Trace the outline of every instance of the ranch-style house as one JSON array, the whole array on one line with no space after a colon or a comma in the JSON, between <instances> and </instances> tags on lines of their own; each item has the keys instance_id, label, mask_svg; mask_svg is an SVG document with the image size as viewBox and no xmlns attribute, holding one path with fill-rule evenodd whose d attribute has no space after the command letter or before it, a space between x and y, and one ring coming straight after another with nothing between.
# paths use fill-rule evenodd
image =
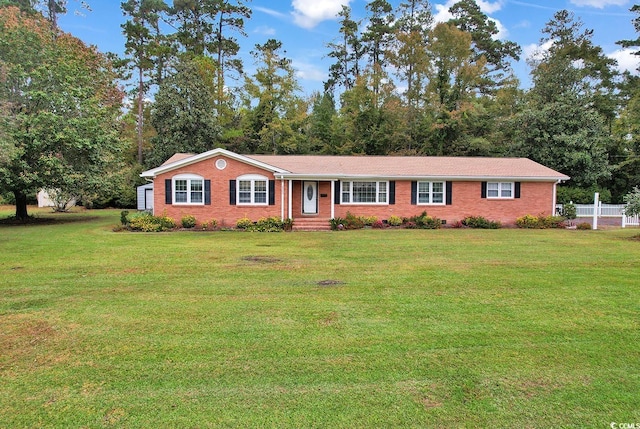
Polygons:
<instances>
[{"instance_id":1,"label":"ranch-style house","mask_svg":"<svg viewBox=\"0 0 640 429\"><path fill-rule=\"evenodd\" d=\"M219 148L199 154L176 154L160 166L143 172L140 176L152 182L152 188L147 184L139 194L148 201L139 202L139 208L150 209L157 215L166 215L177 220L186 215L194 215L199 223L216 219L221 226L233 226L238 219L246 217L255 221L263 217L276 217L293 220L295 225L321 229L327 226L329 219L346 216L347 212L359 216L375 216L382 220L391 216L408 217L425 212L450 224L469 216L481 216L507 224L514 224L517 218L526 214L549 215L555 213L556 185L569 177L526 158L386 156L259 155L243 155Z\"/></svg>"}]
</instances>

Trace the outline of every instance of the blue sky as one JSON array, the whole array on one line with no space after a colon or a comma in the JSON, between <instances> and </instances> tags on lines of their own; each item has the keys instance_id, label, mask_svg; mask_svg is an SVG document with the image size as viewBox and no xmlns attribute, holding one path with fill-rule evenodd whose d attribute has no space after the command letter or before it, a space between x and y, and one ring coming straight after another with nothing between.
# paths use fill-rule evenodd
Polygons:
<instances>
[{"instance_id":1,"label":"blue sky","mask_svg":"<svg viewBox=\"0 0 640 429\"><path fill-rule=\"evenodd\" d=\"M247 72L251 73L254 68L249 52L258 44L262 44L271 37L281 41L287 57L291 59L298 79L306 95L321 88L331 61L327 56L329 51L326 45L336 40L338 25L335 16L343 4L351 5L353 17L364 20L366 0L254 0L248 4L253 10L252 18L244 24L248 38L239 37L242 46L241 55ZM621 49L615 42L622 39L633 39L637 37L631 21L636 16L628 10L634 4L634 0L497 0L489 1L477 0L478 4L485 14L496 21L501 31L499 37L516 42L523 48L523 58L514 68L524 87L529 85L529 69L524 59L536 50L541 36L541 30L557 10L568 9L584 22L584 28L594 30L593 42L601 46L606 54L617 59L620 68L635 71L640 59ZM80 10L77 1L69 1L70 12L58 21L62 29L71 33L90 44L96 45L100 51L122 53L124 48L124 39L120 26L124 20L118 0L90 0L91 11ZM447 10L457 0L435 0L430 2L437 21L445 21L449 18ZM389 0L395 8L402 0Z\"/></svg>"}]
</instances>

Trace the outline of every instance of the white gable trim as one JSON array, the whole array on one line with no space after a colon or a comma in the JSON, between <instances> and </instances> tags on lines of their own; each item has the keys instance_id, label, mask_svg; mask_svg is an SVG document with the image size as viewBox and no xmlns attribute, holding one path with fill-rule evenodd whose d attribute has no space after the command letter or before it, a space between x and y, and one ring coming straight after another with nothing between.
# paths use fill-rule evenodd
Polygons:
<instances>
[{"instance_id":1,"label":"white gable trim","mask_svg":"<svg viewBox=\"0 0 640 429\"><path fill-rule=\"evenodd\" d=\"M158 175L186 166L219 156L223 156L275 173L287 173L287 171L277 167L258 161L247 156L241 155L221 148L217 148L206 152L192 156L142 172L139 177L150 178L154 178Z\"/></svg>"}]
</instances>

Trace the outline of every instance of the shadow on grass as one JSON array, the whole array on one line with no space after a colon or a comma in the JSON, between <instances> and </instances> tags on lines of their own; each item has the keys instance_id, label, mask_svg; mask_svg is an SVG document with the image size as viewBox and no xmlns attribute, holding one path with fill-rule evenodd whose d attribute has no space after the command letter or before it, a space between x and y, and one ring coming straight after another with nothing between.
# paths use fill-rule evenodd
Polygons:
<instances>
[{"instance_id":1,"label":"shadow on grass","mask_svg":"<svg viewBox=\"0 0 640 429\"><path fill-rule=\"evenodd\" d=\"M21 219L11 216L0 218L0 227L17 226L30 226L47 225L90 222L99 218L99 217L76 212L58 213L52 213L46 214L31 215L26 219Z\"/></svg>"}]
</instances>

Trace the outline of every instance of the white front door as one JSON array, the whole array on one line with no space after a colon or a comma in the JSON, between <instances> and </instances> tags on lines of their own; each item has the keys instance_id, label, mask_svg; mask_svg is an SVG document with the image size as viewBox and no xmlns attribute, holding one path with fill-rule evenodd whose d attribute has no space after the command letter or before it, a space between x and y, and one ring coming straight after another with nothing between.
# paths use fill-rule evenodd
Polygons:
<instances>
[{"instance_id":1,"label":"white front door","mask_svg":"<svg viewBox=\"0 0 640 429\"><path fill-rule=\"evenodd\" d=\"M303 214L318 214L318 182L312 181L302 181Z\"/></svg>"}]
</instances>

